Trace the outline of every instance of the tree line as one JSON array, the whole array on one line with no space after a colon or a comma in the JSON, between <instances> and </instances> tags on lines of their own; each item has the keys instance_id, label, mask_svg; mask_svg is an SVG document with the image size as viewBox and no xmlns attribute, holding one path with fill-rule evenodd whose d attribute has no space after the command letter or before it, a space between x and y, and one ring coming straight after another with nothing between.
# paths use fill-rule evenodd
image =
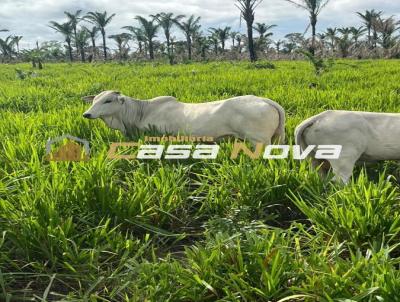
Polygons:
<instances>
[{"instance_id":1,"label":"tree line","mask_svg":"<svg viewBox=\"0 0 400 302\"><path fill-rule=\"evenodd\" d=\"M234 3L240 12L240 18L246 25L246 33L236 32L230 27L204 29L200 23L201 17L193 15L187 16L164 12L147 16L135 16L135 25L123 26L119 34L107 35L106 30L116 15L105 12L89 12L84 15L81 9L74 12L64 12L66 18L65 22L49 21L49 27L62 36L64 41L49 41L30 49L20 50L19 46L22 36L10 35L0 41L1 60L5 62L28 60L40 67L43 60L64 61L75 61L79 60L83 62L97 60L167 60L171 65L180 61L216 59L242 59L247 57L253 62L259 58L276 59L295 59L301 56L301 51L307 51L310 55L319 57L400 58L400 22L392 16L384 18L382 11L370 10L356 13L362 23L357 27L348 27L328 28L324 31L317 33L317 24L320 13L328 4L330 0L283 0L291 3L296 7L309 13L309 23L305 33L288 33L284 39L273 40L273 29L278 25L255 22L255 14L262 0L235 0ZM108 47L107 40L112 40L117 47L114 51ZM183 41L176 38L178 33L184 36ZM307 38L306 34L311 28L311 37ZM97 38L101 38L101 44L97 45ZM4 32L9 30L0 29Z\"/></svg>"}]
</instances>

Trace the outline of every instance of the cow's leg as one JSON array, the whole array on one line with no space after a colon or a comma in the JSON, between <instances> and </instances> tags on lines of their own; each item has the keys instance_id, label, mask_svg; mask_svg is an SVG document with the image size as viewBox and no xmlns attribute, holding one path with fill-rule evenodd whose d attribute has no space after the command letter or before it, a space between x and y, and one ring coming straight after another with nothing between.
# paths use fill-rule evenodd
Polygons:
<instances>
[{"instance_id":1,"label":"cow's leg","mask_svg":"<svg viewBox=\"0 0 400 302\"><path fill-rule=\"evenodd\" d=\"M342 162L337 162L334 164L332 164L333 171L335 175L333 179L334 181L338 182L342 181L345 185L348 183L352 175L354 164L346 162L347 161L340 161Z\"/></svg>"},{"instance_id":2,"label":"cow's leg","mask_svg":"<svg viewBox=\"0 0 400 302\"><path fill-rule=\"evenodd\" d=\"M271 145L272 137L273 136L257 135L249 135L245 137L252 145L254 147L259 143L261 143L266 146L269 145Z\"/></svg>"},{"instance_id":3,"label":"cow's leg","mask_svg":"<svg viewBox=\"0 0 400 302\"><path fill-rule=\"evenodd\" d=\"M235 141L235 139L237 139L241 140L241 138L234 136L236 135L232 135L228 134L230 135L225 135L214 138L214 140L216 143L229 142Z\"/></svg>"},{"instance_id":4,"label":"cow's leg","mask_svg":"<svg viewBox=\"0 0 400 302\"><path fill-rule=\"evenodd\" d=\"M325 160L317 159L313 158L312 161L312 166L314 169L318 169L318 173L321 178L326 178L328 174L328 172L330 168L330 164L329 162Z\"/></svg>"},{"instance_id":5,"label":"cow's leg","mask_svg":"<svg viewBox=\"0 0 400 302\"><path fill-rule=\"evenodd\" d=\"M339 159L329 160L329 164L330 163L333 170L334 176L335 174L334 180L337 181L341 181L345 184L347 184L348 183L353 171L355 164L360 157L361 155L355 150L348 150L342 154Z\"/></svg>"},{"instance_id":6,"label":"cow's leg","mask_svg":"<svg viewBox=\"0 0 400 302\"><path fill-rule=\"evenodd\" d=\"M270 129L266 129L263 127L259 127L258 125L256 126L248 126L243 129L241 129L238 133L240 137L243 137L250 142L254 147L257 143L261 143L265 145L271 145L273 134L274 136L274 130Z\"/></svg>"},{"instance_id":7,"label":"cow's leg","mask_svg":"<svg viewBox=\"0 0 400 302\"><path fill-rule=\"evenodd\" d=\"M252 139L248 138L247 141L249 141L253 149L255 149L259 143L263 144L264 147L270 145L271 145L271 140L263 139L264 140L256 139Z\"/></svg>"}]
</instances>

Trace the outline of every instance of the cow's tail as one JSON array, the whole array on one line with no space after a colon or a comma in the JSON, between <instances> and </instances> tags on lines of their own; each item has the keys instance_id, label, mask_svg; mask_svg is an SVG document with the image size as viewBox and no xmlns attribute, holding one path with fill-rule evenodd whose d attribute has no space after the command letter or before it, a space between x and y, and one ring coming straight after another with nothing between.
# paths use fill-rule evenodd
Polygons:
<instances>
[{"instance_id":1,"label":"cow's tail","mask_svg":"<svg viewBox=\"0 0 400 302\"><path fill-rule=\"evenodd\" d=\"M299 146L300 146L301 150L303 150L307 148L307 144L304 138L304 131L308 128L310 127L321 118L321 115L326 113L327 112L323 112L323 113L313 116L308 119L304 121L296 127L295 132L295 144Z\"/></svg>"},{"instance_id":2,"label":"cow's tail","mask_svg":"<svg viewBox=\"0 0 400 302\"><path fill-rule=\"evenodd\" d=\"M285 111L282 106L281 107L278 103L271 101L271 105L276 109L279 115L279 123L277 128L272 138L272 141L278 144L281 143L285 143Z\"/></svg>"}]
</instances>

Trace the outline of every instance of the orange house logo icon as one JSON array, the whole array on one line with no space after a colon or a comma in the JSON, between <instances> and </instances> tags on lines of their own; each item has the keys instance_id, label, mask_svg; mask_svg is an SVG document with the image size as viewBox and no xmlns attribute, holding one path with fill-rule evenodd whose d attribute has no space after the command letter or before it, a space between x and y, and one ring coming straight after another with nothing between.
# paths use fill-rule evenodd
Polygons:
<instances>
[{"instance_id":1,"label":"orange house logo icon","mask_svg":"<svg viewBox=\"0 0 400 302\"><path fill-rule=\"evenodd\" d=\"M86 161L90 159L90 152L89 141L75 137L67 134L53 139L49 139L46 144L46 154L45 159L49 161ZM58 148L58 150L52 152L51 147L56 143L64 141L65 139L69 140L65 144Z\"/></svg>"}]
</instances>

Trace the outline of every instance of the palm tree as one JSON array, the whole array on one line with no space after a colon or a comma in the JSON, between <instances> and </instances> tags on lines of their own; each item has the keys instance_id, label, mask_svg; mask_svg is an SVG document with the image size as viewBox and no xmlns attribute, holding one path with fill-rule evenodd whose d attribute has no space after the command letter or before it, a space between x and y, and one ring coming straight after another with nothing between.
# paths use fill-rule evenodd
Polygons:
<instances>
[{"instance_id":1,"label":"palm tree","mask_svg":"<svg viewBox=\"0 0 400 302\"><path fill-rule=\"evenodd\" d=\"M327 39L330 39L330 47L333 53L335 50L335 44L337 36L336 37L337 32L337 28L336 27L334 28L327 28L326 32L325 33Z\"/></svg>"},{"instance_id":2,"label":"palm tree","mask_svg":"<svg viewBox=\"0 0 400 302\"><path fill-rule=\"evenodd\" d=\"M306 41L303 34L299 33L290 33L284 36L286 37L284 38L288 39L289 43L294 44L296 49L298 47L302 47L304 46Z\"/></svg>"},{"instance_id":3,"label":"palm tree","mask_svg":"<svg viewBox=\"0 0 400 302\"><path fill-rule=\"evenodd\" d=\"M310 25L312 29L312 44L310 50L311 54L314 55L315 53L316 28L316 26L318 17L324 7L328 4L330 0L284 0L291 3L302 9L306 10L309 14L310 21Z\"/></svg>"},{"instance_id":4,"label":"palm tree","mask_svg":"<svg viewBox=\"0 0 400 302\"><path fill-rule=\"evenodd\" d=\"M317 35L319 44L320 45L316 44L316 47L320 46L319 47L321 50L321 56L325 55L324 54L324 51L326 47L326 41L327 37L325 33L318 33Z\"/></svg>"},{"instance_id":5,"label":"palm tree","mask_svg":"<svg viewBox=\"0 0 400 302\"><path fill-rule=\"evenodd\" d=\"M219 40L218 35L214 32L210 31L211 35L208 37L209 43L213 45L215 55L218 56L218 50Z\"/></svg>"},{"instance_id":6,"label":"palm tree","mask_svg":"<svg viewBox=\"0 0 400 302\"><path fill-rule=\"evenodd\" d=\"M366 28L361 27L355 28L357 27L350 27L350 33L352 34L352 38L354 41L355 45L358 45L358 41L367 30Z\"/></svg>"},{"instance_id":7,"label":"palm tree","mask_svg":"<svg viewBox=\"0 0 400 302\"><path fill-rule=\"evenodd\" d=\"M152 20L148 20L141 16L136 16L135 19L139 22L144 35L148 44L150 61L154 59L154 43L153 39L157 36L157 32L160 25L155 23L156 20L153 18Z\"/></svg>"},{"instance_id":8,"label":"palm tree","mask_svg":"<svg viewBox=\"0 0 400 302\"><path fill-rule=\"evenodd\" d=\"M351 28L349 27L341 27L343 28L338 28L338 32L342 34L342 36L337 38L337 44L342 54L342 57L345 58L349 55L349 50L353 43L352 39L350 38L351 32Z\"/></svg>"},{"instance_id":9,"label":"palm tree","mask_svg":"<svg viewBox=\"0 0 400 302\"><path fill-rule=\"evenodd\" d=\"M273 34L272 32L268 32L270 29L276 27L276 25L267 25L264 23L256 23L256 26L254 26L254 30L255 30L259 33L259 37L257 45L258 50L260 50L264 49L264 45L268 47L267 43L269 40L268 38L272 36Z\"/></svg>"},{"instance_id":10,"label":"palm tree","mask_svg":"<svg viewBox=\"0 0 400 302\"><path fill-rule=\"evenodd\" d=\"M200 26L192 35L191 38L193 42L193 47L196 51L196 54L201 54L201 50L202 46L201 43L203 42L202 40L203 38L207 39L200 30ZM209 42L208 40L207 42Z\"/></svg>"},{"instance_id":11,"label":"palm tree","mask_svg":"<svg viewBox=\"0 0 400 302\"><path fill-rule=\"evenodd\" d=\"M14 49L15 41L13 38L13 36L9 35L11 36L7 36L4 40L2 39L0 39L0 50L4 57L8 57L10 60L12 55L13 54L15 53Z\"/></svg>"},{"instance_id":12,"label":"palm tree","mask_svg":"<svg viewBox=\"0 0 400 302\"><path fill-rule=\"evenodd\" d=\"M237 35L241 34L240 33L236 31L231 31L229 35L232 40L232 48L236 47L235 46L235 43Z\"/></svg>"},{"instance_id":13,"label":"palm tree","mask_svg":"<svg viewBox=\"0 0 400 302\"><path fill-rule=\"evenodd\" d=\"M81 29L77 31L76 37L75 40L75 44L77 47L79 51L81 58L82 62L84 62L86 61L85 56L85 49L88 45L88 42L90 38L90 34L89 33L86 29L82 28Z\"/></svg>"},{"instance_id":14,"label":"palm tree","mask_svg":"<svg viewBox=\"0 0 400 302\"><path fill-rule=\"evenodd\" d=\"M111 35L107 38L113 39L116 42L118 47L119 59L122 59L127 57L127 50L125 50L125 48L130 39L131 35L126 33L122 33L120 34Z\"/></svg>"},{"instance_id":15,"label":"palm tree","mask_svg":"<svg viewBox=\"0 0 400 302\"><path fill-rule=\"evenodd\" d=\"M195 42L198 44L202 60L206 60L206 51L209 49L210 45L210 40L205 37L200 35L195 38Z\"/></svg>"},{"instance_id":16,"label":"palm tree","mask_svg":"<svg viewBox=\"0 0 400 302\"><path fill-rule=\"evenodd\" d=\"M267 25L264 23L256 23L256 26L254 26L254 30L255 30L259 33L260 37L261 38L268 37L273 35L272 33L268 32L269 30L277 26L278 25Z\"/></svg>"},{"instance_id":17,"label":"palm tree","mask_svg":"<svg viewBox=\"0 0 400 302\"><path fill-rule=\"evenodd\" d=\"M278 40L274 42L278 56L279 57L281 49L281 47L284 43L284 41L282 40Z\"/></svg>"},{"instance_id":18,"label":"palm tree","mask_svg":"<svg viewBox=\"0 0 400 302\"><path fill-rule=\"evenodd\" d=\"M102 12L104 13L96 12L89 12L85 17L87 20L98 27L100 31L102 36L103 44L104 59L107 60L107 56L106 37L105 28L111 21L115 15L116 14L110 14L112 15L108 16L106 11Z\"/></svg>"},{"instance_id":19,"label":"palm tree","mask_svg":"<svg viewBox=\"0 0 400 302\"><path fill-rule=\"evenodd\" d=\"M384 49L387 50L393 47L396 43L397 37L393 37L394 33L400 29L400 21L396 21L393 17L390 17L386 19L379 18L378 21L377 28L377 32L381 35L380 40L379 42Z\"/></svg>"},{"instance_id":20,"label":"palm tree","mask_svg":"<svg viewBox=\"0 0 400 302\"><path fill-rule=\"evenodd\" d=\"M219 38L221 43L222 49L223 53L225 49L225 44L226 40L228 40L230 36L230 33L231 27L226 27L224 28L219 30Z\"/></svg>"},{"instance_id":21,"label":"palm tree","mask_svg":"<svg viewBox=\"0 0 400 302\"><path fill-rule=\"evenodd\" d=\"M284 45L284 52L286 52L288 54L292 54L294 49L296 49L297 45L295 43L288 41L286 41Z\"/></svg>"},{"instance_id":22,"label":"palm tree","mask_svg":"<svg viewBox=\"0 0 400 302\"><path fill-rule=\"evenodd\" d=\"M378 12L373 9L374 10L368 11L370 10L366 10L364 14L360 12L357 12L357 15L362 19L365 26L368 32L368 43L371 48L373 46L372 41L371 30L372 30L377 19L381 16L383 12L381 11Z\"/></svg>"},{"instance_id":23,"label":"palm tree","mask_svg":"<svg viewBox=\"0 0 400 302\"><path fill-rule=\"evenodd\" d=\"M229 35L231 27L227 27L223 28L210 28L211 33L215 33L216 37L218 37L219 40L221 44L222 52L224 52L225 48L225 43L226 41L229 37Z\"/></svg>"},{"instance_id":24,"label":"palm tree","mask_svg":"<svg viewBox=\"0 0 400 302\"><path fill-rule=\"evenodd\" d=\"M57 41L49 41L47 42L43 42L40 47L40 51L44 54L45 57L51 58L57 60L58 60L64 57L64 54L62 49L63 47L61 43ZM24 50L22 50L20 51L24 53Z\"/></svg>"},{"instance_id":25,"label":"palm tree","mask_svg":"<svg viewBox=\"0 0 400 302\"><path fill-rule=\"evenodd\" d=\"M350 48L353 44L352 39L350 39L350 35L351 31L350 28L342 28L337 30L341 33L342 33L342 36L336 38L336 44L338 47L341 53L343 58L346 58L349 54L349 50Z\"/></svg>"},{"instance_id":26,"label":"palm tree","mask_svg":"<svg viewBox=\"0 0 400 302\"><path fill-rule=\"evenodd\" d=\"M27 50L27 49L22 50L22 55L24 59L24 60L31 61L32 65L32 68L36 68L37 67L40 69L44 68L43 67L43 60L46 55L46 53L43 48L43 47L39 48L36 48ZM61 55L64 56L64 53Z\"/></svg>"},{"instance_id":27,"label":"palm tree","mask_svg":"<svg viewBox=\"0 0 400 302\"><path fill-rule=\"evenodd\" d=\"M238 53L241 53L242 49L242 42L246 37L245 35L239 34L238 34L235 39L237 43Z\"/></svg>"},{"instance_id":28,"label":"palm tree","mask_svg":"<svg viewBox=\"0 0 400 302\"><path fill-rule=\"evenodd\" d=\"M343 28L339 28L338 31L340 33L343 35L350 35L352 31L350 27L341 27Z\"/></svg>"},{"instance_id":29,"label":"palm tree","mask_svg":"<svg viewBox=\"0 0 400 302\"><path fill-rule=\"evenodd\" d=\"M184 15L180 15L176 16L175 17L173 13L160 13L158 14L151 17L153 17L157 20L159 24L162 28L163 29L166 40L168 59L169 57L169 63L173 65L173 56L171 50L171 30L173 26L174 25L178 24L181 19L184 18Z\"/></svg>"},{"instance_id":30,"label":"palm tree","mask_svg":"<svg viewBox=\"0 0 400 302\"><path fill-rule=\"evenodd\" d=\"M14 42L17 47L17 54L19 54L20 53L19 44L23 37L24 36L13 36L13 38Z\"/></svg>"},{"instance_id":31,"label":"palm tree","mask_svg":"<svg viewBox=\"0 0 400 302\"><path fill-rule=\"evenodd\" d=\"M188 60L192 60L192 36L200 29L201 25L199 24L200 20L200 17L196 17L192 14L186 21L177 23L178 27L184 32L186 39L187 48L188 54Z\"/></svg>"},{"instance_id":32,"label":"palm tree","mask_svg":"<svg viewBox=\"0 0 400 302\"><path fill-rule=\"evenodd\" d=\"M73 33L73 29L70 23L69 22L63 23L61 24L54 21L50 21L50 23L49 27L62 34L63 36L64 34L65 41L67 44L68 51L70 60L72 63L73 59L71 43L71 38Z\"/></svg>"},{"instance_id":33,"label":"palm tree","mask_svg":"<svg viewBox=\"0 0 400 302\"><path fill-rule=\"evenodd\" d=\"M138 28L133 26L124 26L123 29L127 29L130 33L131 39L135 40L138 42L139 54L142 54L143 50L143 44L147 43L146 42L146 39L145 34L142 28ZM172 42L171 43L172 45Z\"/></svg>"},{"instance_id":34,"label":"palm tree","mask_svg":"<svg viewBox=\"0 0 400 302\"><path fill-rule=\"evenodd\" d=\"M81 19L80 17L82 10L78 10L74 13L72 13L65 11L64 12L68 19L68 21L71 25L73 29L74 35L74 40L77 41L77 26L79 22ZM75 44L78 55L80 51L80 50L79 46Z\"/></svg>"},{"instance_id":35,"label":"palm tree","mask_svg":"<svg viewBox=\"0 0 400 302\"><path fill-rule=\"evenodd\" d=\"M99 31L99 28L95 26L92 26L92 28L84 27L82 28L87 31L91 39L92 47L92 54L93 58L95 57L96 53L96 38Z\"/></svg>"},{"instance_id":36,"label":"palm tree","mask_svg":"<svg viewBox=\"0 0 400 302\"><path fill-rule=\"evenodd\" d=\"M254 47L253 32L253 25L254 21L255 11L257 7L262 1L263 0L236 0L236 6L240 11L240 16L246 21L247 29L247 38L249 51L250 61L254 63L257 59L257 57L256 52Z\"/></svg>"}]
</instances>

